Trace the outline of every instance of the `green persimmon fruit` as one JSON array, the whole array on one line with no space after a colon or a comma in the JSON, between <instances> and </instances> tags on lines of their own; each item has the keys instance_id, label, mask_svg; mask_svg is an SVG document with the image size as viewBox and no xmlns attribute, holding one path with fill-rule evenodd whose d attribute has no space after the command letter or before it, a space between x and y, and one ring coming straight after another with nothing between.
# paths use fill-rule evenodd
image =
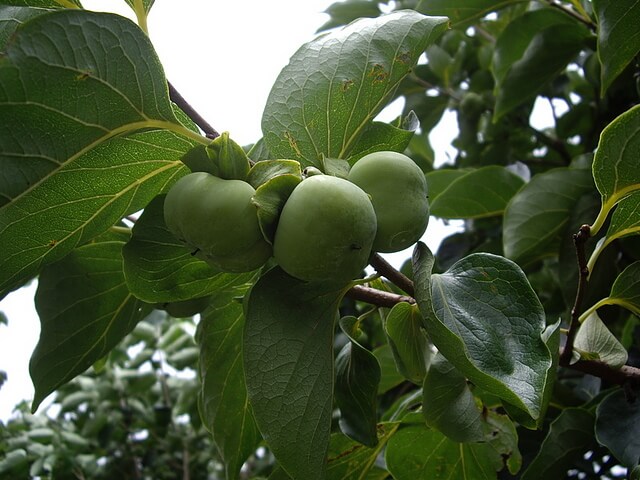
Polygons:
<instances>
[{"instance_id":1,"label":"green persimmon fruit","mask_svg":"<svg viewBox=\"0 0 640 480\"><path fill-rule=\"evenodd\" d=\"M204 172L195 172L187 175L174 184L167 194L164 205L164 216L167 227L177 238L192 247L207 258L215 258L223 271L251 271L263 265L271 254L271 248L263 237L258 223L257 210L251 201L255 191L252 186L242 180L222 179ZM225 261L227 257L234 268L227 270Z\"/></svg>"},{"instance_id":2,"label":"green persimmon fruit","mask_svg":"<svg viewBox=\"0 0 640 480\"><path fill-rule=\"evenodd\" d=\"M191 317L205 310L205 309L209 304L210 300L210 296L196 298L182 301L170 302L161 305L160 307L173 317L178 318L182 318Z\"/></svg>"},{"instance_id":3,"label":"green persimmon fruit","mask_svg":"<svg viewBox=\"0 0 640 480\"><path fill-rule=\"evenodd\" d=\"M273 251L272 246L261 237L255 244L239 254L217 257L198 252L196 256L205 261L213 268L224 272L235 273L249 272L255 270L265 264L272 255Z\"/></svg>"},{"instance_id":4,"label":"green persimmon fruit","mask_svg":"<svg viewBox=\"0 0 640 480\"><path fill-rule=\"evenodd\" d=\"M276 231L274 243L274 258L283 270L292 276L305 281L328 281L345 282L355 278L360 274L368 262L376 229L376 216L372 205L367 194L354 184L344 179L327 175L315 175L305 179L295 188L283 207Z\"/></svg>"},{"instance_id":5,"label":"green persimmon fruit","mask_svg":"<svg viewBox=\"0 0 640 480\"><path fill-rule=\"evenodd\" d=\"M357 185L370 195L377 219L377 231L373 246L374 251L386 253L399 251L409 247L419 240L426 230L429 219L429 206L427 194L427 185L424 173L410 158L397 152L383 151L369 154L359 159L350 170L348 180Z\"/></svg>"}]
</instances>

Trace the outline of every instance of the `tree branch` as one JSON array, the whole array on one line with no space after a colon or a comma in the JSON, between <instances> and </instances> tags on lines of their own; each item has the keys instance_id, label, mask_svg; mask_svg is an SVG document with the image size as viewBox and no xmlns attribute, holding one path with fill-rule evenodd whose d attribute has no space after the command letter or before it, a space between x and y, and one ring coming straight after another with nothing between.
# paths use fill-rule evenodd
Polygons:
<instances>
[{"instance_id":1,"label":"tree branch","mask_svg":"<svg viewBox=\"0 0 640 480\"><path fill-rule=\"evenodd\" d=\"M401 272L396 269L390 264L379 254L375 253L370 260L370 265L382 276L386 278L395 285L411 296L415 294L413 282Z\"/></svg>"},{"instance_id":2,"label":"tree branch","mask_svg":"<svg viewBox=\"0 0 640 480\"><path fill-rule=\"evenodd\" d=\"M415 299L411 297L387 292L373 288L360 285L356 285L346 292L346 296L353 299L366 302L379 307L384 307L391 308L397 304L402 302L406 302L412 304L416 303Z\"/></svg>"},{"instance_id":3,"label":"tree branch","mask_svg":"<svg viewBox=\"0 0 640 480\"><path fill-rule=\"evenodd\" d=\"M572 157L565 144L561 140L554 138L539 130L530 125L527 126L531 132L540 143L553 150L557 152L568 165L571 161Z\"/></svg>"},{"instance_id":4,"label":"tree branch","mask_svg":"<svg viewBox=\"0 0 640 480\"><path fill-rule=\"evenodd\" d=\"M170 99L183 110L186 115L204 132L206 137L213 140L221 135L196 111L173 86L169 81L168 84Z\"/></svg>"},{"instance_id":5,"label":"tree branch","mask_svg":"<svg viewBox=\"0 0 640 480\"><path fill-rule=\"evenodd\" d=\"M613 368L606 364L595 360L581 360L573 364L566 366L567 368L583 372L603 379L613 384L620 385L628 385L635 386L640 385L640 369L626 365L618 369Z\"/></svg>"},{"instance_id":6,"label":"tree branch","mask_svg":"<svg viewBox=\"0 0 640 480\"><path fill-rule=\"evenodd\" d=\"M589 225L582 225L577 233L573 237L574 244L576 251L577 261L579 272L578 286L574 303L571 313L571 322L569 328L565 345L559 360L561 365L568 366L572 357L573 345L577 331L580 325L579 319L582 312L582 304L588 283L589 269L588 271L585 247L585 243L590 237L590 229Z\"/></svg>"}]
</instances>

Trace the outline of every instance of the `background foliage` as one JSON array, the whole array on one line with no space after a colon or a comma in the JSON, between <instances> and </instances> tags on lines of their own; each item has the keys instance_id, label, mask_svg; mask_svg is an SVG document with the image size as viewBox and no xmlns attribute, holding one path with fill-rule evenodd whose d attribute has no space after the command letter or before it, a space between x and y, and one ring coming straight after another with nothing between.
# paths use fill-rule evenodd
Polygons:
<instances>
[{"instance_id":1,"label":"background foliage","mask_svg":"<svg viewBox=\"0 0 640 480\"><path fill-rule=\"evenodd\" d=\"M301 175L293 160L339 176L368 151L406 151L426 173L433 217L464 220L464 230L445 238L435 254L420 243L400 274L375 255L370 264L382 276L344 285L304 284L271 264L263 271L237 275L216 272L182 246L165 227L161 213L164 192L188 170L226 169L245 154L224 134L214 148L206 148L218 134L169 88L145 29L152 2L130 1L140 26L116 16L83 11L78 1L24 1L0 4L0 244L0 287L3 296L37 276L39 283L35 300L44 332L30 362L36 394L32 410L55 391L58 414L34 416L27 408L0 429L0 473L11 478L46 476L62 478L231 478L242 477L351 479L356 478L612 478L637 475L640 452L636 441L640 288L638 245L640 188L640 35L640 8L636 1L348 0L331 5L323 33L297 50L274 84L262 117L263 136L247 153L258 166L248 176L260 190L259 214L266 232L272 232L278 209ZM436 165L428 134L448 110L457 116L456 156L446 165ZM210 297L198 320L177 321L156 310L188 299ZM405 98L405 112L391 125L375 121L376 115L397 96ZM548 128L536 128L533 113L546 103L552 115Z\"/></svg>"}]
</instances>

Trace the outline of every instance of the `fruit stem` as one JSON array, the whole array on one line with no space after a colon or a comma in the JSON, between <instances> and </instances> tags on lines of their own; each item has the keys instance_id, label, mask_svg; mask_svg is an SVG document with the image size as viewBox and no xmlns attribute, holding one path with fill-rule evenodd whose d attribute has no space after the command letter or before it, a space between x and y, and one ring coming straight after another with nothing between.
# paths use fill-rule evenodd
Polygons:
<instances>
[{"instance_id":1,"label":"fruit stem","mask_svg":"<svg viewBox=\"0 0 640 480\"><path fill-rule=\"evenodd\" d=\"M413 297L415 293L413 282L409 278L389 264L380 254L374 253L370 260L370 264L377 272L409 295Z\"/></svg>"}]
</instances>

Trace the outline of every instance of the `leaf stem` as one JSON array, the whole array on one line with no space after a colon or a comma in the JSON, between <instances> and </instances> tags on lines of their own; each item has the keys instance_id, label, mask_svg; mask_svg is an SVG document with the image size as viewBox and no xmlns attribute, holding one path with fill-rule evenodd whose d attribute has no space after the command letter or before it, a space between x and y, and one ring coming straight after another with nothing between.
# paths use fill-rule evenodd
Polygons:
<instances>
[{"instance_id":1,"label":"leaf stem","mask_svg":"<svg viewBox=\"0 0 640 480\"><path fill-rule=\"evenodd\" d=\"M147 12L144 6L143 0L134 0L134 11L136 15L138 25L145 34L149 37L147 18Z\"/></svg>"},{"instance_id":2,"label":"leaf stem","mask_svg":"<svg viewBox=\"0 0 640 480\"><path fill-rule=\"evenodd\" d=\"M596 25L588 18L575 11L570 8L567 8L558 3L553 0L548 0L547 3L549 6L555 8L559 10L587 26L591 31L595 32L597 29Z\"/></svg>"},{"instance_id":3,"label":"leaf stem","mask_svg":"<svg viewBox=\"0 0 640 480\"><path fill-rule=\"evenodd\" d=\"M57 3L61 6L71 9L79 9L80 7L69 0L56 0L56 4Z\"/></svg>"},{"instance_id":4,"label":"leaf stem","mask_svg":"<svg viewBox=\"0 0 640 480\"><path fill-rule=\"evenodd\" d=\"M391 308L397 304L404 302L412 304L417 303L413 297L387 292L373 288L360 285L356 285L347 291L346 296L353 299L362 301L381 307Z\"/></svg>"},{"instance_id":5,"label":"leaf stem","mask_svg":"<svg viewBox=\"0 0 640 480\"><path fill-rule=\"evenodd\" d=\"M396 269L390 264L379 254L375 253L370 260L370 264L379 274L387 279L406 293L411 296L415 295L414 285L412 281L402 273Z\"/></svg>"},{"instance_id":6,"label":"leaf stem","mask_svg":"<svg viewBox=\"0 0 640 480\"><path fill-rule=\"evenodd\" d=\"M577 233L573 235L573 240L576 252L579 273L578 286L574 303L571 313L571 320L564 348L560 356L559 361L561 365L569 365L572 355L573 345L577 331L580 325L580 319L582 304L588 283L589 269L588 271L585 247L585 243L590 237L590 227L587 225L582 225Z\"/></svg>"},{"instance_id":7,"label":"leaf stem","mask_svg":"<svg viewBox=\"0 0 640 480\"><path fill-rule=\"evenodd\" d=\"M616 204L629 195L640 189L640 184L633 184L617 191L613 194L605 201L602 202L601 208L596 219L590 228L592 236L595 236L605 223L610 212Z\"/></svg>"},{"instance_id":8,"label":"leaf stem","mask_svg":"<svg viewBox=\"0 0 640 480\"><path fill-rule=\"evenodd\" d=\"M183 110L184 113L205 133L206 137L212 140L220 136L219 132L208 123L186 100L175 88L170 82L167 82L169 90L170 99Z\"/></svg>"},{"instance_id":9,"label":"leaf stem","mask_svg":"<svg viewBox=\"0 0 640 480\"><path fill-rule=\"evenodd\" d=\"M131 235L131 228L115 225L111 227L110 226L110 231L114 232L115 233L119 233L124 234Z\"/></svg>"}]
</instances>

